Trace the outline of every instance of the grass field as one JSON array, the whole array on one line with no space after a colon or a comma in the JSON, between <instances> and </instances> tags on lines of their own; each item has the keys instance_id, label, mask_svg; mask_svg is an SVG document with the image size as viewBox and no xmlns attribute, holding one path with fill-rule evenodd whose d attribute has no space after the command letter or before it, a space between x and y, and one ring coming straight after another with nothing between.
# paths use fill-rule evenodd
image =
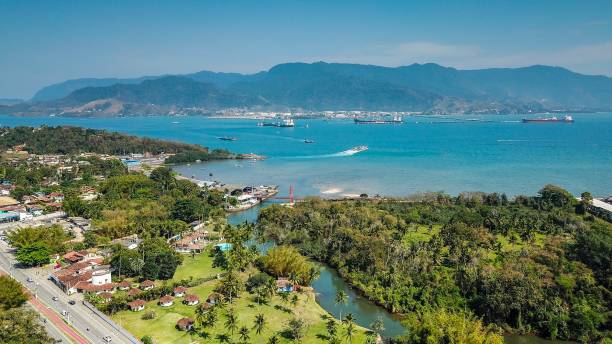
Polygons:
<instances>
[{"instance_id":1,"label":"grass field","mask_svg":"<svg viewBox=\"0 0 612 344\"><path fill-rule=\"evenodd\" d=\"M310 292L298 293L299 301L296 306L284 304L279 296L274 296L268 305L258 305L249 293L243 292L240 298L236 299L233 304L226 306L234 309L238 320L238 328L245 326L250 330L250 338L249 343L265 343L273 335L277 333L281 343L294 343L289 339L282 337L281 332L287 327L287 323L294 317L301 319L307 324L306 335L300 343L326 343L326 318L328 314L315 301L314 293ZM194 319L196 306L187 306L181 303L182 298L175 298L174 306L162 307L158 305L156 300L147 303L144 311L139 312L123 311L111 316L115 321L139 338L149 334L155 343L218 343L216 335L229 333L224 327L225 317L225 311L221 310L218 320L212 328L203 329L209 337L205 338L175 329L176 322L183 317L190 317ZM207 253L202 253L193 259L186 255L183 264L178 268L174 279L178 280L191 277L196 278L211 276L222 271L212 267L212 260ZM205 301L207 296L212 292L217 282L213 280L189 289L188 293L198 295L201 301ZM253 328L255 315L262 313L267 321L263 332L258 335ZM352 343L363 343L365 339L365 329L357 326ZM152 310L156 313L155 319L145 320L141 318L144 313ZM345 330L339 326L340 338L345 339ZM233 342L239 342L239 336L237 332L231 337Z\"/></svg>"}]
</instances>

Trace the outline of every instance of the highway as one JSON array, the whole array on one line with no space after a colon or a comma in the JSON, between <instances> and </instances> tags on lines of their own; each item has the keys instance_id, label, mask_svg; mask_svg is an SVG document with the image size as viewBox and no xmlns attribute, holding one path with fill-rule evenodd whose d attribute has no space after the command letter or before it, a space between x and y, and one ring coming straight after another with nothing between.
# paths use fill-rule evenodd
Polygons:
<instances>
[{"instance_id":1,"label":"highway","mask_svg":"<svg viewBox=\"0 0 612 344\"><path fill-rule=\"evenodd\" d=\"M134 342L128 336L127 332L118 331L113 328L94 313L82 304L82 294L67 295L47 278L50 270L46 269L24 269L17 267L10 248L5 242L0 240L0 266L14 278L26 286L39 302L54 312L74 328L77 330L78 334L87 339L91 343L108 343L102 338L109 335L112 343L129 344ZM71 305L67 302L71 300L76 301L75 305ZM53 297L58 297L57 301L53 301ZM32 282L28 282L28 278L31 278Z\"/></svg>"}]
</instances>

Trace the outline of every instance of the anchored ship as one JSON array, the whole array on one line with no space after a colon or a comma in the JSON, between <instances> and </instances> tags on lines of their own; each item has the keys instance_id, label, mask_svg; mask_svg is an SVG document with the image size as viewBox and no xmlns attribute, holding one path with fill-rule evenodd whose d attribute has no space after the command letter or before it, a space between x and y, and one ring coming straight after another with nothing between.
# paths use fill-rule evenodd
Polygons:
<instances>
[{"instance_id":1,"label":"anchored ship","mask_svg":"<svg viewBox=\"0 0 612 344\"><path fill-rule=\"evenodd\" d=\"M264 127L268 126L273 127L295 127L295 124L293 120L289 118L290 119L283 119L282 121L272 122L260 122L256 125Z\"/></svg>"},{"instance_id":2,"label":"anchored ship","mask_svg":"<svg viewBox=\"0 0 612 344\"><path fill-rule=\"evenodd\" d=\"M524 123L554 123L558 122L565 123L572 123L574 122L573 117L568 115L561 119L556 117L541 118L537 118L531 119L523 118L522 121Z\"/></svg>"},{"instance_id":3,"label":"anchored ship","mask_svg":"<svg viewBox=\"0 0 612 344\"><path fill-rule=\"evenodd\" d=\"M363 119L355 118L354 120L355 124L402 124L404 119L400 116L395 116L391 119Z\"/></svg>"}]
</instances>

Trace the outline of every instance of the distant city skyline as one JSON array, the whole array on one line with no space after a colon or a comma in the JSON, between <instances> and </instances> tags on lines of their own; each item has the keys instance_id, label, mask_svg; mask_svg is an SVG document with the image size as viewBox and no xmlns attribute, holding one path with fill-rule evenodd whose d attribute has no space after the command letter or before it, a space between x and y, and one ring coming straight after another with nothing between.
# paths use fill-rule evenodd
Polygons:
<instances>
[{"instance_id":1,"label":"distant city skyline","mask_svg":"<svg viewBox=\"0 0 612 344\"><path fill-rule=\"evenodd\" d=\"M285 62L344 62L396 66L431 62L462 69L527 66L537 64L560 66L580 73L612 76L612 1L488 1L460 1L397 2L393 1L182 1L18 1L0 0L0 98L29 98L42 87L69 79L88 77L134 77L148 75L191 73L202 70L254 73Z\"/></svg>"}]
</instances>

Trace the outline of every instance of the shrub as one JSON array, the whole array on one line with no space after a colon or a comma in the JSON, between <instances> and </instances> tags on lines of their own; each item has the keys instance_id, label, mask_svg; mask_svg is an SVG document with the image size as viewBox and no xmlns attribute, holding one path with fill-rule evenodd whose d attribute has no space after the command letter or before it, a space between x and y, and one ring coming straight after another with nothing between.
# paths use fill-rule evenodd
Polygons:
<instances>
[{"instance_id":1,"label":"shrub","mask_svg":"<svg viewBox=\"0 0 612 344\"><path fill-rule=\"evenodd\" d=\"M153 311L148 311L144 313L141 318L143 319L141 320L150 320L155 319L156 315L157 314Z\"/></svg>"}]
</instances>

